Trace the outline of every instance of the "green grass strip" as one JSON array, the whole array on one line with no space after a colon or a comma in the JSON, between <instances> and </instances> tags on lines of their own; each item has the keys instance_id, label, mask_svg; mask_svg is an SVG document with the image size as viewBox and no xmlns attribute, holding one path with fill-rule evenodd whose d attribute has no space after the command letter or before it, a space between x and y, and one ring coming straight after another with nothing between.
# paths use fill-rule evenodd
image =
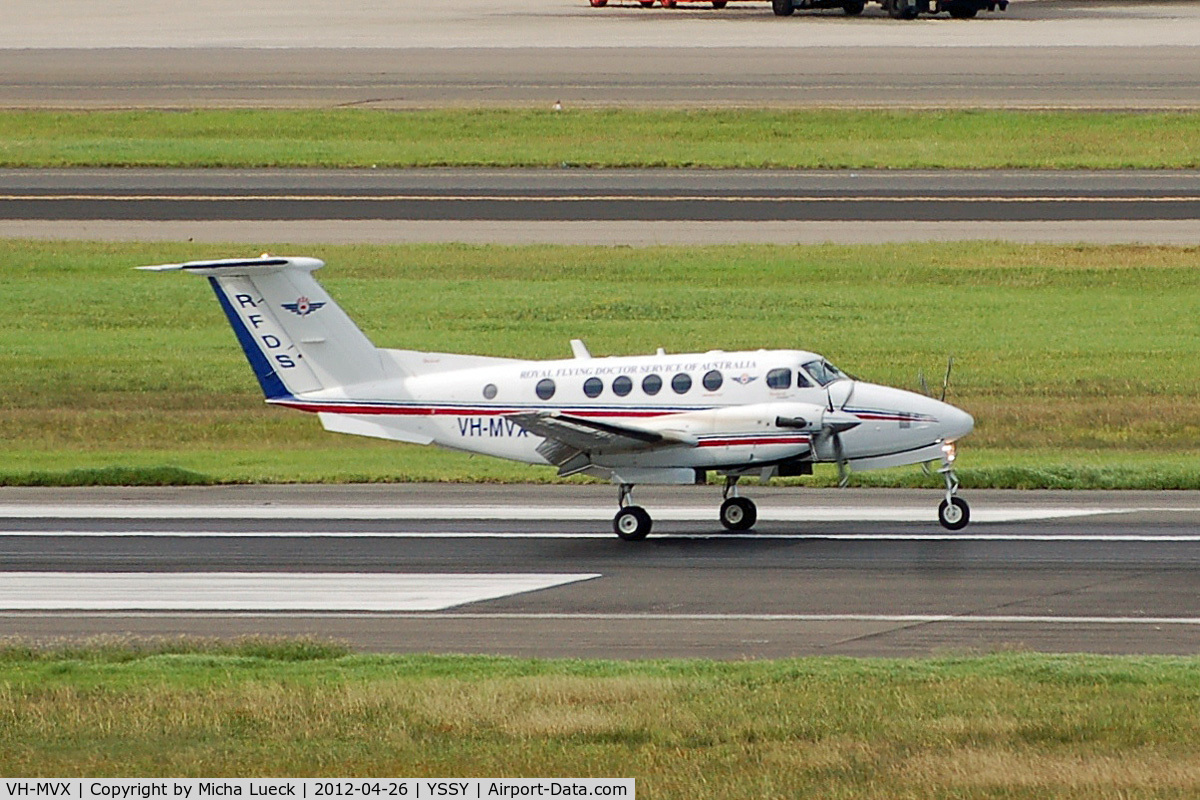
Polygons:
<instances>
[{"instance_id":1,"label":"green grass strip","mask_svg":"<svg viewBox=\"0 0 1200 800\"><path fill-rule=\"evenodd\" d=\"M460 776L635 777L640 798L1015 798L1182 798L1200 795L1200 658L1071 656L1010 652L979 656L953 655L924 660L817 658L746 662L672 661L643 662L535 660L485 657L353 655L333 644L260 640L237 643L148 643L112 641L44 649L16 642L0 650L0 773L33 777Z\"/></svg>"},{"instance_id":2,"label":"green grass strip","mask_svg":"<svg viewBox=\"0 0 1200 800\"><path fill-rule=\"evenodd\" d=\"M971 169L1029 168L1050 169L1200 168L1200 113L1103 113L1055 111L955 110L921 111L861 110L530 110L502 109L403 111L347 110L242 110L57 112L0 111L0 167L440 167L627 167Z\"/></svg>"},{"instance_id":3,"label":"green grass strip","mask_svg":"<svg viewBox=\"0 0 1200 800\"><path fill-rule=\"evenodd\" d=\"M319 278L377 345L528 358L567 357L569 338L583 336L597 356L614 354L799 347L814 350L869 381L916 389L919 370L937 385L949 353L957 357L949 399L973 413L978 427L959 449L963 483L970 488L1200 488L1200 339L1194 335L1200 304L1198 248L957 243L865 246L572 247L375 246L267 247L275 252L310 253L329 261ZM189 275L134 272L134 265L244 254L244 247L179 244L110 244L0 240L6 310L0 318L1 485L395 481L552 481L555 471L467 454L326 433L312 416L268 407L207 285ZM939 480L911 467L854 476L860 485L937 486ZM834 471L821 469L806 484L830 485Z\"/></svg>"}]
</instances>

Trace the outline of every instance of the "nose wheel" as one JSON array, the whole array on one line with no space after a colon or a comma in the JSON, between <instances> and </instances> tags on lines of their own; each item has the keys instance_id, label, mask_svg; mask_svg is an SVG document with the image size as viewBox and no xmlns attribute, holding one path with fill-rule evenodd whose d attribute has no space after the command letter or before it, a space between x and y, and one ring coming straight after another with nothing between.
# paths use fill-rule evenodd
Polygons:
<instances>
[{"instance_id":1,"label":"nose wheel","mask_svg":"<svg viewBox=\"0 0 1200 800\"><path fill-rule=\"evenodd\" d=\"M969 507L966 501L955 496L941 502L938 511L939 522L944 528L954 531L960 530L968 524L970 518Z\"/></svg>"}]
</instances>

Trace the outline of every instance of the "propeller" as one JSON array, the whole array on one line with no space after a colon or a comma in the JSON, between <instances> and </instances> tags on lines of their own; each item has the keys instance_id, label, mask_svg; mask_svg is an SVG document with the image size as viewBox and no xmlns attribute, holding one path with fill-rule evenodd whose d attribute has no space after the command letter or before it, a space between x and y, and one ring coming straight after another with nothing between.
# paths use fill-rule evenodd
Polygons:
<instances>
[{"instance_id":1,"label":"propeller","mask_svg":"<svg viewBox=\"0 0 1200 800\"><path fill-rule=\"evenodd\" d=\"M954 361L954 357L952 353L948 358L946 370L944 375L941 393L939 400L944 402L947 394L951 374ZM922 394L932 398L933 396L925 377L922 369L919 369L917 379Z\"/></svg>"},{"instance_id":2,"label":"propeller","mask_svg":"<svg viewBox=\"0 0 1200 800\"><path fill-rule=\"evenodd\" d=\"M944 402L948 391L949 382L954 360L953 354L949 354L947 366L944 376L942 390L939 400ZM926 381L923 371L919 369L918 374L918 382L922 393L932 398L932 394ZM921 467L926 476L932 474L929 464L929 462L922 462Z\"/></svg>"},{"instance_id":3,"label":"propeller","mask_svg":"<svg viewBox=\"0 0 1200 800\"><path fill-rule=\"evenodd\" d=\"M947 392L952 368L954 360L953 354L951 354L948 359L947 368L944 377L942 390L940 400L944 402Z\"/></svg>"}]
</instances>

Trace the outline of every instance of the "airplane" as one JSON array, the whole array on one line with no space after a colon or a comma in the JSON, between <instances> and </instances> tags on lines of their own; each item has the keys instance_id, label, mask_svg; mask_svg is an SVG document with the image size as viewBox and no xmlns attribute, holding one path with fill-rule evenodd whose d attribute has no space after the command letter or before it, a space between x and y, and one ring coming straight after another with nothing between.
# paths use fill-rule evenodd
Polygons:
<instances>
[{"instance_id":1,"label":"airplane","mask_svg":"<svg viewBox=\"0 0 1200 800\"><path fill-rule=\"evenodd\" d=\"M755 503L738 492L740 478L810 475L815 462L834 462L845 484L846 472L940 461L946 491L937 513L943 527L957 531L968 524L970 513L954 470L957 440L973 431L974 419L965 411L933 397L854 379L817 353L800 350L712 351L594 358L580 339L571 340L571 359L537 361L375 347L311 274L325 265L319 258L263 256L255 258L209 260L138 267L149 271L180 271L207 277L269 404L314 413L327 431L450 448L557 468L560 476L583 474L609 480L620 487L613 531L624 541L642 540L652 531L651 515L632 500L635 484L705 484L710 471L725 478L719 521L729 531L748 531L758 521Z\"/></svg>"}]
</instances>

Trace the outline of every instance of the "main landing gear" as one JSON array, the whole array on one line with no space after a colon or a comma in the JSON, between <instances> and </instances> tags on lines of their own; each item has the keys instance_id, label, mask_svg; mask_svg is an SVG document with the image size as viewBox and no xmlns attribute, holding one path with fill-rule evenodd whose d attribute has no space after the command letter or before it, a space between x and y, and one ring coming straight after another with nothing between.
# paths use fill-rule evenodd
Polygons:
<instances>
[{"instance_id":1,"label":"main landing gear","mask_svg":"<svg viewBox=\"0 0 1200 800\"><path fill-rule=\"evenodd\" d=\"M613 520L613 529L617 536L625 541L638 541L646 538L652 528L652 520L646 509L634 504L632 494L633 484L620 484L619 501L620 508ZM729 531L745 531L751 529L757 521L757 510L755 504L750 499L738 496L737 488L738 476L728 476L723 492L724 501L720 508L719 517L721 524Z\"/></svg>"},{"instance_id":2,"label":"main landing gear","mask_svg":"<svg viewBox=\"0 0 1200 800\"><path fill-rule=\"evenodd\" d=\"M619 502L620 508L613 520L613 528L618 537L625 541L638 541L646 538L652 528L652 520L648 513L641 507L633 504L632 492L633 484L621 484L619 491Z\"/></svg>"}]
</instances>

